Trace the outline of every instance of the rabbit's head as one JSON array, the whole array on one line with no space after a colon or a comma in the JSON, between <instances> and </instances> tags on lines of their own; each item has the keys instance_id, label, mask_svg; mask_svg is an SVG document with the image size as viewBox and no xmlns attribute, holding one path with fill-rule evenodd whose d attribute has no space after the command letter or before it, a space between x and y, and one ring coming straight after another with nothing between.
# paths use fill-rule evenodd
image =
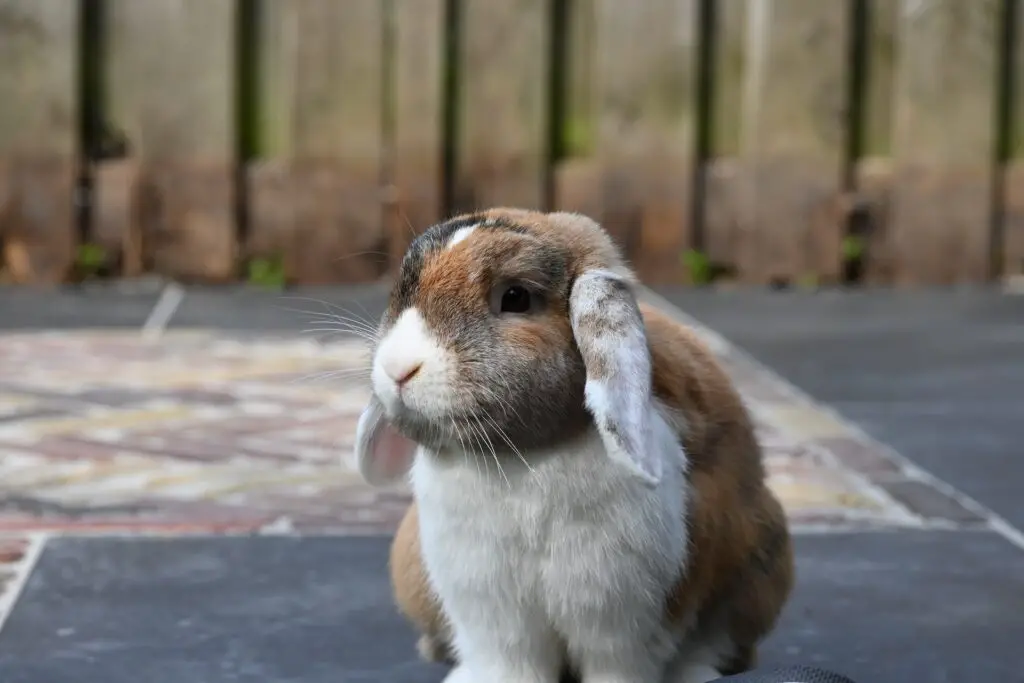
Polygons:
<instances>
[{"instance_id":1,"label":"rabbit's head","mask_svg":"<svg viewBox=\"0 0 1024 683\"><path fill-rule=\"evenodd\" d=\"M403 260L372 351L372 397L359 422L355 449L361 473L370 483L387 484L407 474L418 444L436 453L528 456L532 452L574 437L593 424L601 434L609 455L652 483L660 479L660 467L644 444L650 431L651 361L642 317L633 294L635 279L607 234L595 221L577 214L497 209L453 218L429 228L411 244Z\"/></svg>"}]
</instances>

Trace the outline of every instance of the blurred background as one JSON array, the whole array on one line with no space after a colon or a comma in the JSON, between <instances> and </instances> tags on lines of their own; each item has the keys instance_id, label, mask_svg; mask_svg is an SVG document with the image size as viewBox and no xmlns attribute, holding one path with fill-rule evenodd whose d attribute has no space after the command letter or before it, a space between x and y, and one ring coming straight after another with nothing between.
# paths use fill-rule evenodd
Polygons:
<instances>
[{"instance_id":1,"label":"blurred background","mask_svg":"<svg viewBox=\"0 0 1024 683\"><path fill-rule=\"evenodd\" d=\"M369 395L367 351L405 248L428 225L457 213L501 205L584 212L602 222L642 277L641 296L705 338L749 406L763 448L769 484L785 506L797 543L797 588L777 628L761 650L761 665L818 664L868 683L1021 681L1019 650L1024 639L1024 437L1024 10L1024 0L0 0L0 682L5 683L439 683L446 671L418 660L414 633L395 610L386 570L390 538L411 500L406 489L371 489L350 459L356 422Z\"/></svg>"},{"instance_id":2,"label":"blurred background","mask_svg":"<svg viewBox=\"0 0 1024 683\"><path fill-rule=\"evenodd\" d=\"M250 282L271 285L376 281L392 273L412 233L453 212L494 205L580 210L603 220L648 283L738 282L779 287L842 284L936 284L989 282L1024 273L1024 176L1021 168L1024 61L1018 0L646 0L637 3L614 0L6 0L0 3L0 272L6 282L47 283L156 274L188 282Z\"/></svg>"}]
</instances>

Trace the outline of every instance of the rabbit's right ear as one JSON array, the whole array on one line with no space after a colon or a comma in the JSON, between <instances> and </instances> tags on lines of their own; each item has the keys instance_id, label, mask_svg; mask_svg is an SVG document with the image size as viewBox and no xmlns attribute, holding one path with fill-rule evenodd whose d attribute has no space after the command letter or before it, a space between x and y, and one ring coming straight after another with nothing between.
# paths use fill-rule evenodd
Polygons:
<instances>
[{"instance_id":1,"label":"rabbit's right ear","mask_svg":"<svg viewBox=\"0 0 1024 683\"><path fill-rule=\"evenodd\" d=\"M355 452L358 471L367 482L375 486L389 486L407 475L412 465L418 444L399 433L387 418L382 405L376 397L371 397L358 422L355 441Z\"/></svg>"},{"instance_id":2,"label":"rabbit's right ear","mask_svg":"<svg viewBox=\"0 0 1024 683\"><path fill-rule=\"evenodd\" d=\"M581 274L572 286L569 303L571 328L586 368L585 403L592 415L609 457L625 466L649 486L657 485L663 474L661 461L652 445L652 363L643 317L633 294L631 284L624 277L610 270L590 269Z\"/></svg>"}]
</instances>

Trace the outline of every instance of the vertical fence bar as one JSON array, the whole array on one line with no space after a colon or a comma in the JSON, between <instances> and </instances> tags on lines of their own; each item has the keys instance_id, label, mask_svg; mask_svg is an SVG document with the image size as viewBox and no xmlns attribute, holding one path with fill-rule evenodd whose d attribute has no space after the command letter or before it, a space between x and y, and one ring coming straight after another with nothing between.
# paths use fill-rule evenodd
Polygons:
<instances>
[{"instance_id":1,"label":"vertical fence bar","mask_svg":"<svg viewBox=\"0 0 1024 683\"><path fill-rule=\"evenodd\" d=\"M1004 82L1006 100L1005 104L1006 144L1005 150L1006 164L1003 174L1002 193L1003 208L1002 215L1002 229L994 236L1002 242L995 264L998 270L994 275L1009 279L1024 279L1024 4L1018 0L1006 0L1004 47L1007 51L1008 76Z\"/></svg>"},{"instance_id":2,"label":"vertical fence bar","mask_svg":"<svg viewBox=\"0 0 1024 683\"><path fill-rule=\"evenodd\" d=\"M893 279L893 262L889 233L891 229L889 209L893 172L892 150L894 81L897 22L900 12L899 4L890 0L857 0L863 11L861 30L865 31L862 69L864 73L863 100L859 113L860 144L854 170L854 182L857 200L850 231L844 244L844 259L858 265L860 282L883 285Z\"/></svg>"},{"instance_id":3,"label":"vertical fence bar","mask_svg":"<svg viewBox=\"0 0 1024 683\"><path fill-rule=\"evenodd\" d=\"M553 208L563 211L578 212L604 223L603 198L600 187L602 174L599 160L595 157L596 147L595 130L597 125L595 29L596 11L595 0L567 0L563 18L565 34L562 40L562 88L559 115L552 125L557 154L553 160ZM606 224L605 228L611 231L615 227Z\"/></svg>"},{"instance_id":4,"label":"vertical fence bar","mask_svg":"<svg viewBox=\"0 0 1024 683\"><path fill-rule=\"evenodd\" d=\"M710 111L706 136L707 151L701 172L703 176L702 225L708 278L734 278L738 276L738 256L742 243L740 215L739 152L743 76L746 66L745 30L747 5L745 0L704 0L710 14L704 24L711 33L709 55L711 60L708 89Z\"/></svg>"}]
</instances>

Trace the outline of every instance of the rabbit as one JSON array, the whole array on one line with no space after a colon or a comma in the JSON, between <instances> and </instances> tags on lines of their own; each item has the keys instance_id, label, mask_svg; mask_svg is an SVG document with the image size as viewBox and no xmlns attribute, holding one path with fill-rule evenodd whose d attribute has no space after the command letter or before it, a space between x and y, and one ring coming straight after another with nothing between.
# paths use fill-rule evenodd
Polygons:
<instances>
[{"instance_id":1,"label":"rabbit","mask_svg":"<svg viewBox=\"0 0 1024 683\"><path fill-rule=\"evenodd\" d=\"M354 456L360 475L372 486L410 485L413 500L392 541L389 572L398 607L420 632L419 651L424 658L451 664L445 683L556 683L563 677L585 683L700 683L753 668L758 644L775 626L795 582L792 543L783 508L766 484L762 456L748 412L726 373L694 332L636 298L638 280L599 223L581 214L497 208L453 217L426 230L412 242L403 259L371 349L371 392L356 429Z\"/></svg>"}]
</instances>

